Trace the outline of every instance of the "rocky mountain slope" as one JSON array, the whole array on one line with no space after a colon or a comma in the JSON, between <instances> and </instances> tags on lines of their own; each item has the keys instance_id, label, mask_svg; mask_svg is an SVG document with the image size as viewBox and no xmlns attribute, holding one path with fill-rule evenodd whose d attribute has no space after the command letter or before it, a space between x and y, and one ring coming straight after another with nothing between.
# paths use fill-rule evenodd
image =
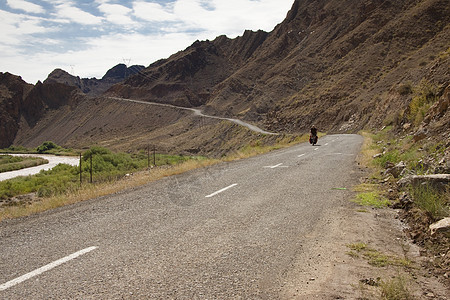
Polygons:
<instances>
[{"instance_id":1,"label":"rocky mountain slope","mask_svg":"<svg viewBox=\"0 0 450 300\"><path fill-rule=\"evenodd\" d=\"M107 72L101 79L91 78L80 78L80 77L71 75L65 71L60 69L55 69L43 83L62 83L71 86L75 86L86 95L91 96L96 96L100 95L113 85L120 82L133 75L138 73L145 68L144 66L136 65L128 67L124 64L119 64L107 71Z\"/></svg>"},{"instance_id":2,"label":"rocky mountain slope","mask_svg":"<svg viewBox=\"0 0 450 300\"><path fill-rule=\"evenodd\" d=\"M12 144L16 137L19 131L26 131L35 127L39 120L50 110L56 110L63 106L67 105L73 107L77 102L76 88L65 84L55 82L43 84L39 82L34 86L26 83L20 77L7 73L0 73L0 130L0 147L6 147Z\"/></svg>"},{"instance_id":3,"label":"rocky mountain slope","mask_svg":"<svg viewBox=\"0 0 450 300\"><path fill-rule=\"evenodd\" d=\"M89 78L91 79L75 77L63 70L59 69L54 70L43 83L39 82L35 85L28 84L19 77L8 73L0 73L0 149L15 144L30 145L21 141L16 139L21 136L32 136L37 138L37 143L41 143L43 136L47 130L48 125L50 130L53 123L48 123L48 116L53 113L57 114L65 109L74 110L78 103L86 100L87 96L92 97L101 94L113 85L124 80L130 76L139 72L145 67L141 66L135 66L127 67L123 64L119 64L108 71L101 79ZM66 122L74 127L78 119L74 120L67 119ZM40 120L43 126L37 126ZM52 140L51 135L48 140Z\"/></svg>"},{"instance_id":4,"label":"rocky mountain slope","mask_svg":"<svg viewBox=\"0 0 450 300\"><path fill-rule=\"evenodd\" d=\"M448 84L450 75L448 71L449 59L450 10L447 1L440 0L362 1L348 0L344 1L330 0L325 1L296 1L284 21L268 34L261 32L248 32L235 40L219 37L213 41L197 42L184 51L176 54L166 60L157 62L143 71L144 76L134 76L122 84L114 86L110 91L121 96L188 106L205 105L208 110L217 114L240 116L249 120L263 122L270 130L285 131L305 130L314 122L323 130L358 130L365 126L378 127L395 119L400 111L406 112L412 95L402 95L395 92L404 84L418 85L423 78L438 86L440 96Z\"/></svg>"},{"instance_id":5,"label":"rocky mountain slope","mask_svg":"<svg viewBox=\"0 0 450 300\"><path fill-rule=\"evenodd\" d=\"M12 144L17 133L18 129L18 125L20 118L20 109L23 104L23 100L26 96L33 86L28 84L19 77L8 73L0 73L0 147L6 147Z\"/></svg>"},{"instance_id":6,"label":"rocky mountain slope","mask_svg":"<svg viewBox=\"0 0 450 300\"><path fill-rule=\"evenodd\" d=\"M218 138L215 134L225 125L220 122L210 122L207 133L204 120L172 110L155 107L134 107L131 112L130 104L111 100L112 96L200 108L208 114L246 119L270 131L293 133L303 133L314 123L321 131L340 132L355 132L363 128L379 129L386 124L417 131L422 121L412 115L415 108L411 105L421 94L425 85L431 92L430 105L438 100L444 104L437 108L438 112L427 117L427 126L441 138L448 138L448 113L450 49L450 8L447 0L400 0L396 1L362 0L296 0L284 21L269 33L248 31L234 40L221 35L212 41L198 41L186 49L153 64L121 82L124 65L106 74L102 81L109 82L113 76L120 82L110 87L103 95L92 98L85 97L99 95L106 85L79 79L61 70L55 70L44 83L32 88L30 103L40 103L35 97L40 97L44 108L31 109L40 112L33 116L27 116L5 145L13 143L33 146L49 139L63 145L79 147L97 143L123 149L138 148L145 144L154 143L179 151L202 152ZM59 84L60 95L56 98L46 95L46 91L54 90L51 84ZM22 100L26 93L8 90L7 94Z\"/></svg>"}]
</instances>

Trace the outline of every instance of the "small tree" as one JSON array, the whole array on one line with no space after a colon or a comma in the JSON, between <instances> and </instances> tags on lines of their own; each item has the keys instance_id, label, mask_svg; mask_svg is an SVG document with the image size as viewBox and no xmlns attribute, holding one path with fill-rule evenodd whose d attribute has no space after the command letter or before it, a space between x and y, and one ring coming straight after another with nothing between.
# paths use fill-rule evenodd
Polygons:
<instances>
[{"instance_id":1,"label":"small tree","mask_svg":"<svg viewBox=\"0 0 450 300\"><path fill-rule=\"evenodd\" d=\"M50 141L49 141L44 142L44 143L37 147L37 152L41 154L50 151L52 149L54 149L60 147L56 144Z\"/></svg>"}]
</instances>

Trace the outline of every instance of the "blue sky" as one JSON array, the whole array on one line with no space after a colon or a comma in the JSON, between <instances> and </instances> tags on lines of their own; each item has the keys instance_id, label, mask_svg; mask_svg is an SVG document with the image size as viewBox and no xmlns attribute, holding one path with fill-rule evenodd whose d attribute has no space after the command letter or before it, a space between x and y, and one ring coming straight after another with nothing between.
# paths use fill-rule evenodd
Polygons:
<instances>
[{"instance_id":1,"label":"blue sky","mask_svg":"<svg viewBox=\"0 0 450 300\"><path fill-rule=\"evenodd\" d=\"M284 19L295 0L132 0L128 1L110 0L0 0L0 72L8 72L20 76L30 84L45 80L50 72L57 68L63 69L74 75L86 78L96 77L101 78L107 70L119 63L148 65L159 59L168 57L178 51L183 50L197 40L211 40L220 35L224 34L231 38L242 35L245 29L270 31Z\"/></svg>"}]
</instances>

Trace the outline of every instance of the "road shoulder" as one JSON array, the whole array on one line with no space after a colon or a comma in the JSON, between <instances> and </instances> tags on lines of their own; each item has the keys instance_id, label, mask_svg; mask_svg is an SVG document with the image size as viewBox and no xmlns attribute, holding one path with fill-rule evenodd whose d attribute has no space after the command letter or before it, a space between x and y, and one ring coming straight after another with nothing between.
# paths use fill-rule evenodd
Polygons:
<instances>
[{"instance_id":1,"label":"road shoulder","mask_svg":"<svg viewBox=\"0 0 450 300\"><path fill-rule=\"evenodd\" d=\"M336 213L329 212L328 217L322 221L327 231L311 233L312 244L306 245L304 251L309 254L309 262L297 261L292 273L281 294L284 299L381 299L382 287L383 283L387 284L401 278L413 299L446 299L449 292L442 283L422 266L426 259L420 255L420 247L412 243L404 231L405 226L398 217L399 211L389 208L378 209L364 208L350 201L354 195L348 190L344 195L340 211ZM365 245L380 255L412 262L409 266L390 264L383 266L376 266L369 264L369 260L362 254L355 255L349 246L356 245ZM355 176L355 183L365 173L360 169L360 176Z\"/></svg>"}]
</instances>

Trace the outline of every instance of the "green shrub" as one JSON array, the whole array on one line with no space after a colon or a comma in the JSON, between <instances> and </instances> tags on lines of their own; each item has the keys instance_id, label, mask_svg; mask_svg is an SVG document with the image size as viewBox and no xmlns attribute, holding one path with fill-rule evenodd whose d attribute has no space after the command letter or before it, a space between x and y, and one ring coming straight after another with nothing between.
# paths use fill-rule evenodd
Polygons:
<instances>
[{"instance_id":1,"label":"green shrub","mask_svg":"<svg viewBox=\"0 0 450 300\"><path fill-rule=\"evenodd\" d=\"M55 149L60 147L54 143L50 141L47 141L45 142L36 148L36 151L41 154L44 153L48 153L50 150Z\"/></svg>"},{"instance_id":2,"label":"green shrub","mask_svg":"<svg viewBox=\"0 0 450 300\"><path fill-rule=\"evenodd\" d=\"M22 146L18 146L12 145L11 146L5 149L2 149L0 152L15 153L28 153L29 151L30 150Z\"/></svg>"},{"instance_id":3,"label":"green shrub","mask_svg":"<svg viewBox=\"0 0 450 300\"><path fill-rule=\"evenodd\" d=\"M438 192L433 189L430 185L426 184L427 185L420 185L411 187L411 194L413 198L416 205L423 210L431 214L435 221L436 220L449 216L450 195L450 191L444 192Z\"/></svg>"},{"instance_id":4,"label":"green shrub","mask_svg":"<svg viewBox=\"0 0 450 300\"><path fill-rule=\"evenodd\" d=\"M398 150L395 150L387 152L381 156L377 158L373 161L376 166L379 166L383 168L385 167L387 163L391 163L395 165L401 161L401 156Z\"/></svg>"},{"instance_id":5,"label":"green shrub","mask_svg":"<svg viewBox=\"0 0 450 300\"><path fill-rule=\"evenodd\" d=\"M389 200L386 199L382 196L376 191L372 191L374 192L368 192L360 193L355 197L357 198L351 201L354 202L362 206L368 206L376 208L382 208L386 207L390 204Z\"/></svg>"}]
</instances>

